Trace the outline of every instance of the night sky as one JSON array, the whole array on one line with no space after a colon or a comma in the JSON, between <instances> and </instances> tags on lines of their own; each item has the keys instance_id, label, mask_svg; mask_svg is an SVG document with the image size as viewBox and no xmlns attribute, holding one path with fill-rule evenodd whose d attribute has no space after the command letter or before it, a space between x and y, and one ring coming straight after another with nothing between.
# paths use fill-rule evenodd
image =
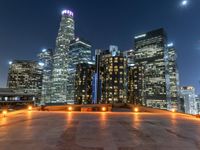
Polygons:
<instances>
[{"instance_id":1,"label":"night sky","mask_svg":"<svg viewBox=\"0 0 200 150\"><path fill-rule=\"evenodd\" d=\"M158 28L164 27L168 35L169 42L173 42L177 50L178 58L178 63L180 75L180 85L191 85L195 86L198 93L200 92L200 67L199 69L200 61L200 0L189 0L188 6L181 6L181 0L98 0L0 0L0 87L5 87L7 78L8 64L9 60L16 59L37 59L36 55L44 48L54 48L62 11L64 9L69 9L73 11L75 16L76 30L75 29L76 36L82 37L90 41L93 47L93 50L97 48L107 48L111 43L119 46L120 50L127 50L133 48L135 35Z\"/></svg>"}]
</instances>

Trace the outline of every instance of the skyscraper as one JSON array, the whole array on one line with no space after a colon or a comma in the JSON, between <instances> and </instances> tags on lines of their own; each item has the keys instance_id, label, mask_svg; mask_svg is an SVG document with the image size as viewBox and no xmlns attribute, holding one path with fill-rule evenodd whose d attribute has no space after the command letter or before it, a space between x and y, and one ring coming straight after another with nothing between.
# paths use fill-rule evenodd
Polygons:
<instances>
[{"instance_id":1,"label":"skyscraper","mask_svg":"<svg viewBox=\"0 0 200 150\"><path fill-rule=\"evenodd\" d=\"M146 105L151 107L155 107L163 109L170 109L170 89L169 72L167 64L167 37L164 31L164 29L156 29L158 30L151 31L141 35L135 36L135 65L140 67L141 66L145 67L144 68L144 75L143 79L141 78L144 82L138 82L144 84L141 94L143 94L141 96L143 100L143 105Z\"/></svg>"},{"instance_id":2,"label":"skyscraper","mask_svg":"<svg viewBox=\"0 0 200 150\"><path fill-rule=\"evenodd\" d=\"M93 76L95 72L95 67L94 63L81 63L76 65L75 85L75 103L80 104L91 104L92 102L92 86Z\"/></svg>"},{"instance_id":3,"label":"skyscraper","mask_svg":"<svg viewBox=\"0 0 200 150\"><path fill-rule=\"evenodd\" d=\"M8 87L18 93L25 93L32 94L39 98L40 98L41 94L42 82L42 71L41 67L38 63L37 61L23 60L15 60L11 62L10 62L7 85Z\"/></svg>"},{"instance_id":4,"label":"skyscraper","mask_svg":"<svg viewBox=\"0 0 200 150\"><path fill-rule=\"evenodd\" d=\"M77 38L73 40L70 43L68 55L68 66L67 71L69 75L68 77L67 75L66 90L66 100L70 103L74 103L75 97L75 84L76 66L77 64L86 63L87 63L91 61L91 45L86 41L83 39Z\"/></svg>"},{"instance_id":5,"label":"skyscraper","mask_svg":"<svg viewBox=\"0 0 200 150\"><path fill-rule=\"evenodd\" d=\"M144 99L143 95L144 89L143 91L144 87L144 66L140 65L136 65L132 64L134 65L129 65L128 68L127 75L128 77L127 82L128 80L127 89L127 102L130 103L137 105L139 105L137 104L143 105Z\"/></svg>"},{"instance_id":6,"label":"skyscraper","mask_svg":"<svg viewBox=\"0 0 200 150\"><path fill-rule=\"evenodd\" d=\"M177 56L174 45L172 44L174 43L169 43L167 46L168 50L166 51L168 52L167 63L168 66L167 67L169 71L169 88L171 103L171 107L173 108L180 109L180 103L179 96L180 98L179 81L179 73L177 63Z\"/></svg>"},{"instance_id":7,"label":"skyscraper","mask_svg":"<svg viewBox=\"0 0 200 150\"><path fill-rule=\"evenodd\" d=\"M43 77L42 78L42 93L41 102L44 103L49 103L51 99L51 94L52 78L52 71L53 67L52 69L53 61L53 50L51 49L43 49L41 53L38 54L39 60L41 62L39 62L42 66Z\"/></svg>"},{"instance_id":8,"label":"skyscraper","mask_svg":"<svg viewBox=\"0 0 200 150\"><path fill-rule=\"evenodd\" d=\"M69 10L66 10L62 11L62 16L59 30L58 35L56 41L56 45L55 52L53 60L54 61L53 63L52 86L52 97L51 101L58 102L62 102L66 101L66 85L68 74L68 67L69 61L68 56L70 41L74 39L74 25L73 12L72 12Z\"/></svg>"},{"instance_id":9,"label":"skyscraper","mask_svg":"<svg viewBox=\"0 0 200 150\"><path fill-rule=\"evenodd\" d=\"M102 51L100 61L100 73L102 84L102 90L101 103L126 103L127 99L126 89L127 77L126 71L127 67L127 61L126 59L120 51L119 51L117 46L110 46L110 49L105 51Z\"/></svg>"}]
</instances>

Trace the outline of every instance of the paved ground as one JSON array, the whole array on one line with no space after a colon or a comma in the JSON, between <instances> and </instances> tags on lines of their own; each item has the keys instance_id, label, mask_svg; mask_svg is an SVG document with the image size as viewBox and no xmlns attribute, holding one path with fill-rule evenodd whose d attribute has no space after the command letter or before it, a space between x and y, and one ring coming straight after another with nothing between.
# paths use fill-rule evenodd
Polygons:
<instances>
[{"instance_id":1,"label":"paved ground","mask_svg":"<svg viewBox=\"0 0 200 150\"><path fill-rule=\"evenodd\" d=\"M121 113L120 112L108 113L87 113L53 112L29 112L23 111L17 114L11 114L4 118L0 117L0 150L200 150L200 119L193 118L185 115L175 114L170 114L134 113L125 112Z\"/></svg>"}]
</instances>

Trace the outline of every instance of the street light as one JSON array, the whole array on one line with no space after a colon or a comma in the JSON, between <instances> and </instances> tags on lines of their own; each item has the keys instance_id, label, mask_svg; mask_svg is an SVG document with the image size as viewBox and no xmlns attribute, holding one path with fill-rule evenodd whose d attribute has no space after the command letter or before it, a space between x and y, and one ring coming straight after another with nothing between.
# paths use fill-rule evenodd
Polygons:
<instances>
[{"instance_id":1,"label":"street light","mask_svg":"<svg viewBox=\"0 0 200 150\"><path fill-rule=\"evenodd\" d=\"M136 106L134 109L134 112L138 112L139 110Z\"/></svg>"},{"instance_id":2,"label":"street light","mask_svg":"<svg viewBox=\"0 0 200 150\"><path fill-rule=\"evenodd\" d=\"M105 112L106 111L106 107L102 107L102 111Z\"/></svg>"},{"instance_id":3,"label":"street light","mask_svg":"<svg viewBox=\"0 0 200 150\"><path fill-rule=\"evenodd\" d=\"M72 107L70 105L68 108L68 111L72 111Z\"/></svg>"}]
</instances>

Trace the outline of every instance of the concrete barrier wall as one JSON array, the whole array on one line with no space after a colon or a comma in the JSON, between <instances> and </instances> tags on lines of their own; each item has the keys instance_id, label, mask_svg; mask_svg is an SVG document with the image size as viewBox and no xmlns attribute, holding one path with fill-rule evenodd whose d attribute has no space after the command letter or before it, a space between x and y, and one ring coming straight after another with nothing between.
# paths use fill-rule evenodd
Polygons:
<instances>
[{"instance_id":1,"label":"concrete barrier wall","mask_svg":"<svg viewBox=\"0 0 200 150\"><path fill-rule=\"evenodd\" d=\"M128 104L128 107L133 110L131 111L134 111L134 108L138 108L139 112L145 112L158 113L172 113L170 111L159 109L147 107L136 105Z\"/></svg>"},{"instance_id":2,"label":"concrete barrier wall","mask_svg":"<svg viewBox=\"0 0 200 150\"><path fill-rule=\"evenodd\" d=\"M45 106L45 108L44 109L48 111L69 111L69 108L73 109L70 111L81 111L82 108L85 108L85 110L88 110L86 109L87 107L89 111L90 110L95 111L102 111L102 109L104 106L106 111L111 111L112 109L112 105L108 104L90 104L86 105L70 105L54 106ZM42 108L38 107L33 109L37 110L39 110Z\"/></svg>"}]
</instances>

